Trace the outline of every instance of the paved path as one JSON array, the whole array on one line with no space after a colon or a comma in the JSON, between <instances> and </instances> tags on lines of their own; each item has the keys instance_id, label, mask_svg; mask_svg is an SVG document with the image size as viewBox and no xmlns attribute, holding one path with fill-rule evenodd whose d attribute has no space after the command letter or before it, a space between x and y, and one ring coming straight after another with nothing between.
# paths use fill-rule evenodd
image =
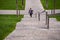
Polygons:
<instances>
[{"instance_id":1,"label":"paved path","mask_svg":"<svg viewBox=\"0 0 60 40\"><path fill-rule=\"evenodd\" d=\"M32 18L28 15L28 9L31 7L32 9L33 7L34 13L37 13L39 10L40 12L44 10L41 4L40 0L26 0L26 5L25 12L27 15L24 15L24 17L21 22L18 22L16 26L16 29L8 36L3 40L60 40L60 22L57 22L55 18L50 18L49 23L50 21L50 26L49 24L50 28L51 29L46 29L47 27L45 23L46 19L46 14L44 13L43 12L40 16L42 17L40 19L42 20L38 21L38 16L37 16L34 14Z\"/></svg>"}]
</instances>

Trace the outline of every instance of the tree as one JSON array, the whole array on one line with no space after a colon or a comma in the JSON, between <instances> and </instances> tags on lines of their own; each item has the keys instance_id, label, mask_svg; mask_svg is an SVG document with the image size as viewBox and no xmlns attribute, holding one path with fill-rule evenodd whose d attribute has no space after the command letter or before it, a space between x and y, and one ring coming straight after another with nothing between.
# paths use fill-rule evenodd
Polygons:
<instances>
[{"instance_id":1,"label":"tree","mask_svg":"<svg viewBox=\"0 0 60 40\"><path fill-rule=\"evenodd\" d=\"M46 12L46 19L47 29L49 29L49 18L47 10ZM48 9L48 0L46 0L46 9Z\"/></svg>"},{"instance_id":2,"label":"tree","mask_svg":"<svg viewBox=\"0 0 60 40\"><path fill-rule=\"evenodd\" d=\"M24 4L24 0L22 0L22 9L24 6L23 7Z\"/></svg>"},{"instance_id":3,"label":"tree","mask_svg":"<svg viewBox=\"0 0 60 40\"><path fill-rule=\"evenodd\" d=\"M54 0L54 15L55 13L55 4L56 0Z\"/></svg>"},{"instance_id":4,"label":"tree","mask_svg":"<svg viewBox=\"0 0 60 40\"><path fill-rule=\"evenodd\" d=\"M16 14L18 18L18 0L16 0Z\"/></svg>"},{"instance_id":5,"label":"tree","mask_svg":"<svg viewBox=\"0 0 60 40\"><path fill-rule=\"evenodd\" d=\"M46 9L48 9L48 0L46 0ZM47 23L47 14L48 14L46 10L46 25Z\"/></svg>"},{"instance_id":6,"label":"tree","mask_svg":"<svg viewBox=\"0 0 60 40\"><path fill-rule=\"evenodd\" d=\"M22 6L24 4L23 1L25 0L22 0Z\"/></svg>"},{"instance_id":7,"label":"tree","mask_svg":"<svg viewBox=\"0 0 60 40\"><path fill-rule=\"evenodd\" d=\"M53 10L51 10L51 14L55 14L55 12L56 0L53 0Z\"/></svg>"},{"instance_id":8,"label":"tree","mask_svg":"<svg viewBox=\"0 0 60 40\"><path fill-rule=\"evenodd\" d=\"M48 9L48 0L46 0L46 9Z\"/></svg>"}]
</instances>

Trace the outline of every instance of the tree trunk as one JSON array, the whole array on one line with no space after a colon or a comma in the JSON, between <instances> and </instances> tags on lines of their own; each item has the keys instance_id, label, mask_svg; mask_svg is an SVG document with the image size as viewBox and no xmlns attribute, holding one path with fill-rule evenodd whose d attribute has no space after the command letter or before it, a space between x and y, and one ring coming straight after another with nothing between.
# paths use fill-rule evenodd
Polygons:
<instances>
[{"instance_id":1,"label":"tree trunk","mask_svg":"<svg viewBox=\"0 0 60 40\"><path fill-rule=\"evenodd\" d=\"M22 1L22 6L24 4L23 1L23 0Z\"/></svg>"},{"instance_id":2,"label":"tree trunk","mask_svg":"<svg viewBox=\"0 0 60 40\"><path fill-rule=\"evenodd\" d=\"M54 15L55 13L55 0L54 1Z\"/></svg>"},{"instance_id":3,"label":"tree trunk","mask_svg":"<svg viewBox=\"0 0 60 40\"><path fill-rule=\"evenodd\" d=\"M46 12L46 21L47 29L49 29L49 18L47 10ZM46 0L46 9L48 9L48 0Z\"/></svg>"},{"instance_id":4,"label":"tree trunk","mask_svg":"<svg viewBox=\"0 0 60 40\"><path fill-rule=\"evenodd\" d=\"M16 0L16 14L18 18L18 0Z\"/></svg>"},{"instance_id":5,"label":"tree trunk","mask_svg":"<svg viewBox=\"0 0 60 40\"><path fill-rule=\"evenodd\" d=\"M48 10L48 0L46 0L46 7Z\"/></svg>"},{"instance_id":6,"label":"tree trunk","mask_svg":"<svg viewBox=\"0 0 60 40\"><path fill-rule=\"evenodd\" d=\"M47 10L48 8L48 0L46 0L46 8ZM46 25L48 20L47 19L47 14L48 14L46 9L46 11Z\"/></svg>"},{"instance_id":7,"label":"tree trunk","mask_svg":"<svg viewBox=\"0 0 60 40\"><path fill-rule=\"evenodd\" d=\"M24 0L22 0L22 9L24 6L23 7L24 4Z\"/></svg>"},{"instance_id":8,"label":"tree trunk","mask_svg":"<svg viewBox=\"0 0 60 40\"><path fill-rule=\"evenodd\" d=\"M19 11L19 16L20 14L20 9Z\"/></svg>"}]
</instances>

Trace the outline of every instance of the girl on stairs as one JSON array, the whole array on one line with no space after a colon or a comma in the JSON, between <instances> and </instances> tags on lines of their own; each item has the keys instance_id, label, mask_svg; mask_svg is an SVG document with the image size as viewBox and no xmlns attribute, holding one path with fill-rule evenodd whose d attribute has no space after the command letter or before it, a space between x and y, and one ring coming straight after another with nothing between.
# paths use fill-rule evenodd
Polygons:
<instances>
[{"instance_id":1,"label":"girl on stairs","mask_svg":"<svg viewBox=\"0 0 60 40\"><path fill-rule=\"evenodd\" d=\"M31 7L29 10L30 17L32 17L33 11Z\"/></svg>"}]
</instances>

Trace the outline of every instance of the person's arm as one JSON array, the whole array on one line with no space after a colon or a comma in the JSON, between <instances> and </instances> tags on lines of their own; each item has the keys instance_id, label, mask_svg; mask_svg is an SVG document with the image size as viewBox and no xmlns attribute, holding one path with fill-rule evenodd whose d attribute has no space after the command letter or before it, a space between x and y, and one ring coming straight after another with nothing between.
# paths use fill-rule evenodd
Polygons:
<instances>
[{"instance_id":1,"label":"person's arm","mask_svg":"<svg viewBox=\"0 0 60 40\"><path fill-rule=\"evenodd\" d=\"M32 9L32 13L33 15L33 11Z\"/></svg>"}]
</instances>

